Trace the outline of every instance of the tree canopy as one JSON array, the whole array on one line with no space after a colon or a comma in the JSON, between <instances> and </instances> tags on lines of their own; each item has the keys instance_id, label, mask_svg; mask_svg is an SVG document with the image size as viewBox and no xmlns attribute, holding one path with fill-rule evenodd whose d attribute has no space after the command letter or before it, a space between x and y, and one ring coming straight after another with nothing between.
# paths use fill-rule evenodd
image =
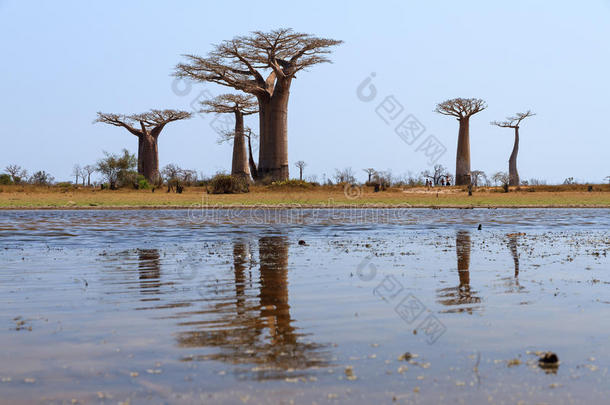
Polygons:
<instances>
[{"instance_id":1,"label":"tree canopy","mask_svg":"<svg viewBox=\"0 0 610 405\"><path fill-rule=\"evenodd\" d=\"M162 110L152 109L144 113L128 115L98 112L97 117L94 123L100 122L116 126L123 127L136 136L149 133L153 136L158 136L161 131L166 124L173 121L181 120L190 118L192 116L191 112L169 109ZM135 128L139 125L140 129Z\"/></svg>"},{"instance_id":2,"label":"tree canopy","mask_svg":"<svg viewBox=\"0 0 610 405\"><path fill-rule=\"evenodd\" d=\"M500 127L507 128L519 128L520 123L526 118L536 115L535 113L531 112L531 110L527 110L526 112L522 113L518 113L514 116L510 117L507 117L505 121L493 121L489 124Z\"/></svg>"},{"instance_id":3,"label":"tree canopy","mask_svg":"<svg viewBox=\"0 0 610 405\"><path fill-rule=\"evenodd\" d=\"M194 55L184 55L188 62L176 65L175 76L200 81L212 82L224 86L231 87L258 96L272 96L276 79L291 79L300 71L316 64L331 62L326 56L331 52L329 48L343 42L336 40L316 37L308 34L298 33L288 28L281 28L270 32L254 31L248 36L239 36L216 45L212 51L205 57Z\"/></svg>"},{"instance_id":4,"label":"tree canopy","mask_svg":"<svg viewBox=\"0 0 610 405\"><path fill-rule=\"evenodd\" d=\"M438 104L434 112L444 115L453 116L459 119L467 118L487 108L487 105L484 100L477 98L456 98L448 100Z\"/></svg>"}]
</instances>

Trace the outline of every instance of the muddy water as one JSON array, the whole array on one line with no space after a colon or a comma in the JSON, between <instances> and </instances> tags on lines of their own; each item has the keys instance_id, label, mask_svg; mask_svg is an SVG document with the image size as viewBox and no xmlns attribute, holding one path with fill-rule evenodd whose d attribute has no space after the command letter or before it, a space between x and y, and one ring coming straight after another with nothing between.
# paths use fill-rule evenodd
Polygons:
<instances>
[{"instance_id":1,"label":"muddy water","mask_svg":"<svg viewBox=\"0 0 610 405\"><path fill-rule=\"evenodd\" d=\"M604 403L610 393L608 369L610 365L610 210L344 210L84 211L22 211L0 212L0 403L292 403L513 403ZM557 367L540 369L536 352L553 350L561 360Z\"/></svg>"}]
</instances>

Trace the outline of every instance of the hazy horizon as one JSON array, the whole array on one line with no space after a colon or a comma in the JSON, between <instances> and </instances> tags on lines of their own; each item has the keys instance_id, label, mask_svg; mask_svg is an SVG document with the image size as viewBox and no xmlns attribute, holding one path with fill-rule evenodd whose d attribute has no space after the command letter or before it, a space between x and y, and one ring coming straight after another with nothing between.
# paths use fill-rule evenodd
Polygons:
<instances>
[{"instance_id":1,"label":"hazy horizon","mask_svg":"<svg viewBox=\"0 0 610 405\"><path fill-rule=\"evenodd\" d=\"M9 164L19 164L30 171L46 170L59 181L70 180L74 164L91 164L103 156L102 151L117 152L124 148L137 153L137 139L121 128L93 123L97 111L131 114L155 109L174 108L191 111L199 98L232 91L215 84L175 83L171 74L184 53L205 55L218 42L256 30L268 31L280 27L345 41L331 53L332 64L319 65L299 74L292 87L288 119L288 139L291 177L298 177L297 160L306 161L305 176L331 177L336 169L351 167L361 181L367 176L362 169L391 170L395 176L431 169L431 163L417 146L429 135L434 135L447 149L438 161L454 173L458 126L455 119L433 113L436 103L455 97L484 98L489 108L471 118L471 170L507 171L513 139L513 130L493 127L488 123L530 109L538 114L522 123L518 168L522 179L539 178L556 184L571 176L579 181L602 182L610 173L608 154L610 147L604 100L610 92L610 0L599 0L581 4L564 1L550 3L521 1L498 4L480 1L423 3L407 2L352 2L347 6L317 0L280 9L262 1L255 9L251 3L236 2L228 13L222 3L183 2L179 5L162 2L36 3L0 0L0 30L3 55L1 87L3 118L0 172ZM217 144L212 115L196 116L192 120L168 124L159 139L160 167L172 163L210 175L231 168L231 146ZM421 138L409 146L394 131L397 122L411 113L427 128ZM390 96L404 108L400 116L388 125L375 111L384 98ZM357 87L374 72L375 99L367 103L357 96ZM248 122L257 131L256 118Z\"/></svg>"}]
</instances>

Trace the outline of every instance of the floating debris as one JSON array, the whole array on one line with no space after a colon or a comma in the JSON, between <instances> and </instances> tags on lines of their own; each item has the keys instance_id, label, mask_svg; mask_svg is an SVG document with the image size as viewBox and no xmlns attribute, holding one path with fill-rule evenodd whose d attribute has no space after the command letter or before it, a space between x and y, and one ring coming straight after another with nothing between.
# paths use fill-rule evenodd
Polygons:
<instances>
[{"instance_id":1,"label":"floating debris","mask_svg":"<svg viewBox=\"0 0 610 405\"><path fill-rule=\"evenodd\" d=\"M539 366L544 369L551 369L549 370L557 369L559 366L559 361L558 357L555 353L551 352L544 352L541 356L538 361Z\"/></svg>"},{"instance_id":2,"label":"floating debris","mask_svg":"<svg viewBox=\"0 0 610 405\"><path fill-rule=\"evenodd\" d=\"M507 366L509 367L518 366L522 364L522 361L520 359L516 358L507 361Z\"/></svg>"},{"instance_id":3,"label":"floating debris","mask_svg":"<svg viewBox=\"0 0 610 405\"><path fill-rule=\"evenodd\" d=\"M406 352L402 354L398 357L399 362L400 361L408 361L412 359L412 358L419 357L409 352Z\"/></svg>"},{"instance_id":4,"label":"floating debris","mask_svg":"<svg viewBox=\"0 0 610 405\"><path fill-rule=\"evenodd\" d=\"M358 378L354 375L353 371L353 367L351 366L347 366L345 369L345 374L347 379L351 381L355 380Z\"/></svg>"}]
</instances>

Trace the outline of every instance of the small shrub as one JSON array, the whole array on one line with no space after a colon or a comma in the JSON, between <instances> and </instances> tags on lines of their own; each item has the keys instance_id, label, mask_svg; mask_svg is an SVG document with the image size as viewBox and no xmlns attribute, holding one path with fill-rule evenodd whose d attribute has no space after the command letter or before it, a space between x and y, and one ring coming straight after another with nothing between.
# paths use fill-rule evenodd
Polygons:
<instances>
[{"instance_id":1,"label":"small shrub","mask_svg":"<svg viewBox=\"0 0 610 405\"><path fill-rule=\"evenodd\" d=\"M245 193L249 192L249 184L247 179L241 177L233 176L225 174L218 174L209 181L208 193L213 194L228 194Z\"/></svg>"},{"instance_id":2,"label":"small shrub","mask_svg":"<svg viewBox=\"0 0 610 405\"><path fill-rule=\"evenodd\" d=\"M146 190L150 189L150 185L149 183L143 175L138 175L137 178L137 187L135 188L142 190Z\"/></svg>"},{"instance_id":3,"label":"small shrub","mask_svg":"<svg viewBox=\"0 0 610 405\"><path fill-rule=\"evenodd\" d=\"M311 189L314 185L314 184L301 180L290 179L292 180L279 181L275 181L270 183L266 188L273 189L295 188L306 189Z\"/></svg>"},{"instance_id":4,"label":"small shrub","mask_svg":"<svg viewBox=\"0 0 610 405\"><path fill-rule=\"evenodd\" d=\"M0 174L0 185L9 185L13 184L13 182L11 176L8 174L2 173L4 174Z\"/></svg>"}]
</instances>

